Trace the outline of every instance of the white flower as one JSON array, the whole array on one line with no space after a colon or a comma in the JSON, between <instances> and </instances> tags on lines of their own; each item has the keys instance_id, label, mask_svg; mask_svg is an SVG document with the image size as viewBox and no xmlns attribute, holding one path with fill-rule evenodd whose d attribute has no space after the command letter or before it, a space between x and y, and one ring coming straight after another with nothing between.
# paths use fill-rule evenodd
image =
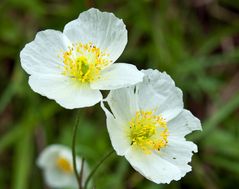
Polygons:
<instances>
[{"instance_id":1,"label":"white flower","mask_svg":"<svg viewBox=\"0 0 239 189\"><path fill-rule=\"evenodd\" d=\"M107 126L112 144L118 155L125 157L134 168L148 179L156 183L169 183L173 180L178 180L191 170L189 163L193 154L192 152L197 152L197 147L194 143L185 140L184 136L195 130L200 130L201 126L200 121L187 110L183 109L183 104L182 93L180 89L176 87L174 82L167 73L162 73L156 70L144 70L145 76L143 82L138 84L134 87L130 87L111 91L106 100L108 102L111 112L101 103L107 117Z\"/></svg>"},{"instance_id":2,"label":"white flower","mask_svg":"<svg viewBox=\"0 0 239 189\"><path fill-rule=\"evenodd\" d=\"M57 188L64 188L68 187L73 188L78 188L77 180L76 180L74 172L73 165L71 149L65 146L61 145L50 145L42 151L37 161L37 164L43 171L46 184L50 187ZM88 168L86 164L84 164L83 175L83 181L84 181L88 173ZM81 159L78 157L76 157L77 170L80 172L81 164Z\"/></svg>"},{"instance_id":3,"label":"white flower","mask_svg":"<svg viewBox=\"0 0 239 189\"><path fill-rule=\"evenodd\" d=\"M112 13L102 12L96 9L92 8L87 11L81 13L77 19L70 22L65 26L63 32L52 30L47 30L39 32L36 36L35 40L26 45L20 54L21 64L24 70L30 75L29 80L29 84L34 91L42 95L54 100L64 107L70 109L91 106L97 103L102 99L102 93L98 90L109 90L116 89L132 85L142 81L143 75L134 65L122 63L113 64L123 52L127 42L127 31L122 20L115 17Z\"/></svg>"}]
</instances>

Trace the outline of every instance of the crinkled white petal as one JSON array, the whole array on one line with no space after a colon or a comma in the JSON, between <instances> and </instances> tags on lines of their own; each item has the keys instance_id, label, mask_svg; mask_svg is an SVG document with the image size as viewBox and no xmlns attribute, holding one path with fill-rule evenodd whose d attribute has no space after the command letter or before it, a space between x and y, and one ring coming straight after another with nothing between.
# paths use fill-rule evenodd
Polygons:
<instances>
[{"instance_id":1,"label":"crinkled white petal","mask_svg":"<svg viewBox=\"0 0 239 189\"><path fill-rule=\"evenodd\" d=\"M112 90L130 86L140 82L144 79L143 78L144 74L137 69L136 66L130 64L120 63L115 63L117 64L113 64L102 71L101 74L100 78L91 84L91 88L95 89L106 90Z\"/></svg>"},{"instance_id":2,"label":"crinkled white petal","mask_svg":"<svg viewBox=\"0 0 239 189\"><path fill-rule=\"evenodd\" d=\"M39 73L58 74L62 72L63 60L61 55L64 51L68 49L66 48L72 44L70 42L64 34L59 31L51 30L46 30L44 31L38 32L35 39L31 42L26 45L21 52L20 55L21 64L25 71L29 74Z\"/></svg>"},{"instance_id":3,"label":"crinkled white petal","mask_svg":"<svg viewBox=\"0 0 239 189\"><path fill-rule=\"evenodd\" d=\"M126 152L130 147L130 143L129 138L126 138L127 128L128 127L127 123L125 123L119 120L120 119L115 119L114 117L109 110L105 107L103 102L101 102L101 106L105 113L107 118L106 120L107 124L107 128L109 133L111 142L113 147L118 155L124 155Z\"/></svg>"},{"instance_id":4,"label":"crinkled white petal","mask_svg":"<svg viewBox=\"0 0 239 189\"><path fill-rule=\"evenodd\" d=\"M170 136L183 137L188 134L195 130L202 130L200 120L194 116L193 115L190 111L184 109L181 113L177 115L178 116L168 122L167 125L169 130Z\"/></svg>"},{"instance_id":5,"label":"crinkled white petal","mask_svg":"<svg viewBox=\"0 0 239 189\"><path fill-rule=\"evenodd\" d=\"M180 178L184 176L185 176L185 174L191 171L191 166L187 164L190 162L191 162L192 158L193 152L197 152L197 147L193 142L187 141L181 138L177 138L169 137L168 139L168 143L166 147L161 149L159 153L160 157L164 159L177 167L180 171Z\"/></svg>"},{"instance_id":6,"label":"crinkled white petal","mask_svg":"<svg viewBox=\"0 0 239 189\"><path fill-rule=\"evenodd\" d=\"M135 114L139 109L137 102L137 97L135 94L135 88L133 85L132 87L122 88L123 89L114 90L110 91L109 95L107 96L106 100L110 107L110 109L116 119L121 121L125 123L128 123L135 115Z\"/></svg>"},{"instance_id":7,"label":"crinkled white petal","mask_svg":"<svg viewBox=\"0 0 239 189\"><path fill-rule=\"evenodd\" d=\"M148 179L158 184L161 183L169 183L173 180L179 180L181 177L181 172L179 168L177 166L162 158L157 154L156 153L148 154L144 154L142 151L132 147L126 154L125 156L134 169Z\"/></svg>"},{"instance_id":8,"label":"crinkled white petal","mask_svg":"<svg viewBox=\"0 0 239 189\"><path fill-rule=\"evenodd\" d=\"M62 106L68 109L78 108L92 106L99 102L102 98L102 96L99 90L94 90L87 86L80 85L73 80L65 76L61 75L34 74L29 77L29 84L33 90L34 91L40 94L49 98L49 99L53 99L57 102Z\"/></svg>"},{"instance_id":9,"label":"crinkled white petal","mask_svg":"<svg viewBox=\"0 0 239 189\"><path fill-rule=\"evenodd\" d=\"M84 44L91 42L97 47L106 52L109 53L109 58L114 62L122 53L126 45L127 41L127 31L125 25L122 20L117 18L114 14L100 11L94 8L93 8L81 13L77 19L68 23L65 27L63 33L74 43L78 43L80 42Z\"/></svg>"},{"instance_id":10,"label":"crinkled white petal","mask_svg":"<svg viewBox=\"0 0 239 189\"><path fill-rule=\"evenodd\" d=\"M131 150L128 150L125 156L132 166L140 173L148 179L156 183L169 183L173 180L178 180L182 177L188 172L191 171L191 166L187 164L191 161L193 152L197 152L197 147L194 143L178 138L169 138L169 141L166 147L161 149L160 152L154 152L151 154L144 154L142 151L132 147Z\"/></svg>"},{"instance_id":11,"label":"crinkled white petal","mask_svg":"<svg viewBox=\"0 0 239 189\"><path fill-rule=\"evenodd\" d=\"M174 82L168 74L164 73L166 72L162 73L157 70L153 70L150 69L141 71L145 74L144 81L138 85L137 84L139 98L138 96L140 108L144 110L156 110L156 114L160 114L161 115L168 121L172 119L178 115L183 109L183 105L182 92L179 88L176 87Z\"/></svg>"}]
</instances>

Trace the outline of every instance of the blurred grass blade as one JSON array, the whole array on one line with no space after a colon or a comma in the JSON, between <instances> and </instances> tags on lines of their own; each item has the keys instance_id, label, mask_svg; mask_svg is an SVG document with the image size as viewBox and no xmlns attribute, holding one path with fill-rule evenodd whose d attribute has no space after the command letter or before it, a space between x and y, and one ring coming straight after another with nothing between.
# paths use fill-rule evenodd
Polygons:
<instances>
[{"instance_id":1,"label":"blurred grass blade","mask_svg":"<svg viewBox=\"0 0 239 189\"><path fill-rule=\"evenodd\" d=\"M45 105L43 105L37 109L38 113L37 114L33 114L32 112L36 112L34 107L29 108L29 109L24 115L21 121L17 124L6 134L1 138L0 143L0 153L5 149L24 136L25 132L30 132L38 125L36 124L42 121L42 119L48 119L58 111L60 111L54 103L48 103Z\"/></svg>"},{"instance_id":2,"label":"blurred grass blade","mask_svg":"<svg viewBox=\"0 0 239 189\"><path fill-rule=\"evenodd\" d=\"M199 132L194 134L189 137L189 139L195 140L199 140L209 135L213 130L214 129L224 120L239 107L239 91L227 104L223 104L222 107L218 108L218 111L214 113L211 117L202 124L203 128L203 132Z\"/></svg>"},{"instance_id":3,"label":"blurred grass blade","mask_svg":"<svg viewBox=\"0 0 239 189\"><path fill-rule=\"evenodd\" d=\"M14 169L13 175L14 173L13 177L12 188L15 189L24 189L28 188L30 172L32 163L33 153L33 146L31 140L32 136L31 133L25 133L24 137L17 143L16 142L15 151L14 164L13 171Z\"/></svg>"},{"instance_id":4,"label":"blurred grass blade","mask_svg":"<svg viewBox=\"0 0 239 189\"><path fill-rule=\"evenodd\" d=\"M23 78L23 74L21 70L20 71L19 66L15 66L14 72L10 82L7 86L0 98L0 115L2 112L8 104L17 91L19 90L22 85L19 83L21 83Z\"/></svg>"}]
</instances>

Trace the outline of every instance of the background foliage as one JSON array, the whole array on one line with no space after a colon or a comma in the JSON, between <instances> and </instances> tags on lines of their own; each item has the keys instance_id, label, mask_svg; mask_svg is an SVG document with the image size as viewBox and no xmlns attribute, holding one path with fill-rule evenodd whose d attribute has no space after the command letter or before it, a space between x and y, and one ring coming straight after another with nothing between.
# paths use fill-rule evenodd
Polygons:
<instances>
[{"instance_id":1,"label":"background foliage","mask_svg":"<svg viewBox=\"0 0 239 189\"><path fill-rule=\"evenodd\" d=\"M0 0L0 60L1 64L0 75L0 189L38 189L47 188L44 184L40 170L36 167L35 161L40 151L48 144L59 143L70 145L71 141L72 127L74 123L76 112L72 110L65 110L52 101L33 92L27 82L27 74L21 69L19 59L19 52L27 42L31 41L39 30L50 29L62 30L66 23L76 18L81 11L94 7L107 11L113 12L119 17L123 19L129 32L129 42L119 62L127 62L136 64L139 69L148 68L156 68L170 74L184 93L185 107L189 109L202 120L204 131L192 134L188 138L193 139L199 146L199 153L194 155L192 163L193 171L185 176L181 181L172 183L168 185L157 185L147 180L132 169L125 158L113 155L99 171L95 179L97 189L113 188L118 189L150 189L205 188L209 189L224 188L236 188L239 184L239 67L239 2L230 0L112 0L99 0L93 1L73 0ZM101 157L112 148L105 126L105 116L98 104L94 107L81 110L81 121L78 136L77 153L86 157L91 166Z\"/></svg>"}]
</instances>

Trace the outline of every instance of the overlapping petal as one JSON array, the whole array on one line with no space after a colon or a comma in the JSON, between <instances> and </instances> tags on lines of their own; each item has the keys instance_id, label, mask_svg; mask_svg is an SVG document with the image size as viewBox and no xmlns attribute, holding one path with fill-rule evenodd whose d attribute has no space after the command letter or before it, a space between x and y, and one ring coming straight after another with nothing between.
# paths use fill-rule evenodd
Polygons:
<instances>
[{"instance_id":1,"label":"overlapping petal","mask_svg":"<svg viewBox=\"0 0 239 189\"><path fill-rule=\"evenodd\" d=\"M169 137L169 141L167 147L162 149L159 153L159 156L170 163L177 167L180 171L180 178L190 171L191 171L191 166L187 164L190 162L191 162L192 158L193 152L197 153L197 147L193 142L187 141L181 138L175 138Z\"/></svg>"},{"instance_id":2,"label":"overlapping petal","mask_svg":"<svg viewBox=\"0 0 239 189\"><path fill-rule=\"evenodd\" d=\"M63 61L61 56L60 56L63 51L67 50L68 47L71 46L71 43L66 36L59 31L53 30L46 30L44 31L38 32L34 40L26 45L21 52L20 55L21 64L24 70L29 74L41 74L39 73L46 74L61 74L63 65Z\"/></svg>"},{"instance_id":3,"label":"overlapping petal","mask_svg":"<svg viewBox=\"0 0 239 189\"><path fill-rule=\"evenodd\" d=\"M169 183L173 180L179 180L181 177L181 173L179 168L173 164L166 160L161 157L155 153L144 155L146 154L142 154L142 151L138 151L137 149L131 148L127 153L125 156L134 169L138 171L139 173L143 175L148 179L156 183Z\"/></svg>"},{"instance_id":4,"label":"overlapping petal","mask_svg":"<svg viewBox=\"0 0 239 189\"><path fill-rule=\"evenodd\" d=\"M70 175L64 174L55 169L46 169L44 173L44 179L47 185L52 187L55 188L61 188L70 187L75 189L79 188L78 187L77 181L76 181L74 176Z\"/></svg>"},{"instance_id":5,"label":"overlapping petal","mask_svg":"<svg viewBox=\"0 0 239 189\"><path fill-rule=\"evenodd\" d=\"M173 137L183 137L188 134L192 132L193 131L198 130L202 130L200 120L194 116L193 115L190 111L184 109L178 116L168 122L168 125L169 131Z\"/></svg>"},{"instance_id":6,"label":"overlapping petal","mask_svg":"<svg viewBox=\"0 0 239 189\"><path fill-rule=\"evenodd\" d=\"M154 109L156 110L156 114L160 114L168 121L173 118L177 116L183 109L183 104L182 91L178 88L176 87L174 82L170 76L164 72L162 73L157 70L153 70L149 69L147 70L143 70L143 72L148 76L144 78L144 82L140 83L138 86L139 90L138 91L138 98L140 106L143 109Z\"/></svg>"},{"instance_id":7,"label":"overlapping petal","mask_svg":"<svg viewBox=\"0 0 239 189\"><path fill-rule=\"evenodd\" d=\"M122 20L117 18L114 14L100 11L94 8L93 8L81 13L77 19L70 22L65 26L63 33L74 43L80 42L83 43L87 43L91 42L92 43L103 50L106 50L109 55L111 62L115 62L122 53L127 43L127 31L125 25Z\"/></svg>"},{"instance_id":8,"label":"overlapping petal","mask_svg":"<svg viewBox=\"0 0 239 189\"><path fill-rule=\"evenodd\" d=\"M78 108L82 107L86 107L94 105L99 102L102 98L102 96L99 90L93 90L88 86L87 85L83 86L80 85L73 80L72 80L65 76L61 75L34 74L29 77L29 84L33 90L34 91L40 94L49 98L49 99L53 99L57 102L62 106L68 109Z\"/></svg>"},{"instance_id":9,"label":"overlapping petal","mask_svg":"<svg viewBox=\"0 0 239 189\"><path fill-rule=\"evenodd\" d=\"M127 86L133 85L139 82L140 81L142 81L144 75L141 71L140 73L136 67L136 66L130 64L120 63L116 63L103 70L99 79L92 83L91 84L91 88L95 89L106 90L112 90L120 88L129 87Z\"/></svg>"},{"instance_id":10,"label":"overlapping petal","mask_svg":"<svg viewBox=\"0 0 239 189\"><path fill-rule=\"evenodd\" d=\"M117 89L119 90L114 90L110 91L110 92L106 99L107 103L108 103L113 114L116 119L120 120L125 123L129 122L130 120L138 109L139 109L138 104L137 97L135 94L135 87L126 87L128 88Z\"/></svg>"},{"instance_id":11,"label":"overlapping petal","mask_svg":"<svg viewBox=\"0 0 239 189\"><path fill-rule=\"evenodd\" d=\"M114 117L105 107L103 102L101 102L101 106L104 111L105 111L107 119L106 118L107 125L107 129L108 129L111 140L111 142L118 155L125 155L125 154L130 147L130 141L125 138L125 132L127 125L127 124L119 119L115 118Z\"/></svg>"}]
</instances>

